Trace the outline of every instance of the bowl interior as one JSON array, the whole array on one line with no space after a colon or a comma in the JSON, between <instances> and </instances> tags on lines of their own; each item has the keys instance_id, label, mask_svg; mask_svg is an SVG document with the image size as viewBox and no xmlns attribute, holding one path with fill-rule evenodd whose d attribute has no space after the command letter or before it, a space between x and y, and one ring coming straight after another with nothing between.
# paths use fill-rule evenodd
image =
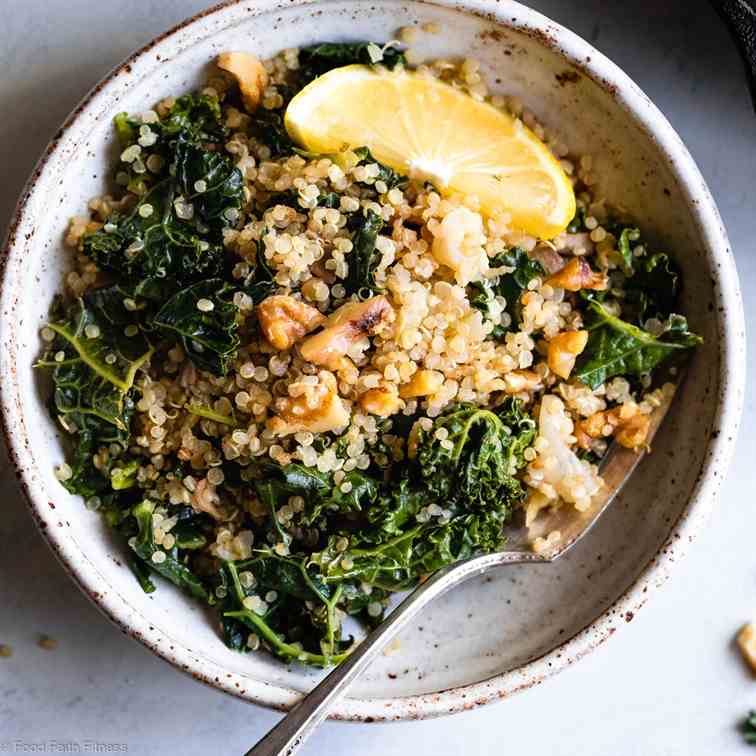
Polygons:
<instances>
[{"instance_id":1,"label":"bowl interior","mask_svg":"<svg viewBox=\"0 0 756 756\"><path fill-rule=\"evenodd\" d=\"M264 653L241 655L225 649L208 614L163 582L151 597L142 593L96 515L87 511L80 500L67 494L53 477L53 466L63 459L61 440L44 407L44 389L30 367L39 351L38 329L71 261L61 241L69 216L82 213L89 198L106 191L113 146L111 119L117 111L144 111L160 97L183 92L201 82L208 62L221 50L247 49L265 58L280 49L326 40L392 39L398 27L436 22L439 33L419 32L414 48L422 58L463 56L478 59L492 90L517 96L577 154L593 155L599 194L627 209L662 247L674 253L685 272L684 310L706 342L695 357L686 382L650 456L590 535L571 553L555 565L510 567L466 585L431 606L417 626L403 633L398 651L383 657L351 687L351 696L364 700L420 696L475 683L513 670L547 653L595 621L635 580L667 537L684 509L699 475L718 405L720 357L717 339L723 316L718 310L714 284L718 274L686 188L680 185L676 168L610 85L600 83L560 52L551 26L523 29L534 17L516 4L501 2L495 17L422 2L376 0L372 3L334 2L274 8L273 2L241 3L210 14L167 39L121 69L60 138L59 147L44 167L25 209L26 236L19 236L7 271L4 349L15 369L6 378L5 404L11 408L11 431L42 523L52 541L62 543L67 565L123 625L203 677L257 700L281 706L312 685L316 672L281 664ZM507 677L509 690L533 680L531 672ZM611 616L592 631L595 639L612 631Z\"/></svg>"}]
</instances>

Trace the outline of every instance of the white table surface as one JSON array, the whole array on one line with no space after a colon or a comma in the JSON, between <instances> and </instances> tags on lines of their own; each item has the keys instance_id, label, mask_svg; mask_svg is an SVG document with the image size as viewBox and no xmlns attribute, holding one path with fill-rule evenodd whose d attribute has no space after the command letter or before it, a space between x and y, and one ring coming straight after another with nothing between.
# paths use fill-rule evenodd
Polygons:
<instances>
[{"instance_id":1,"label":"white table surface","mask_svg":"<svg viewBox=\"0 0 756 756\"><path fill-rule=\"evenodd\" d=\"M326 724L306 747L305 754L342 755L457 754L522 753L541 756L687 756L749 753L733 725L750 706L756 708L756 681L746 672L732 643L738 625L756 613L756 509L754 505L756 417L753 398L748 398L737 452L716 517L672 579L626 629L581 662L542 685L503 702L445 719L386 725ZM39 537L3 458L0 473L0 642L13 646L13 658L0 660L0 752L29 752L46 744L47 752L87 752L87 742L105 743L132 754L240 754L280 717L192 681L113 628L75 588ZM735 251L746 302L747 322L756 317L756 214L756 120L748 99L741 64L723 27L704 0L531 0L531 4L584 36L623 67L658 104L689 146L719 204ZM85 91L123 57L157 33L208 4L199 0L0 0L0 224L9 217L18 192L49 137ZM35 644L40 632L60 640L56 651L45 651ZM749 334L751 369L756 348L753 329Z\"/></svg>"}]
</instances>

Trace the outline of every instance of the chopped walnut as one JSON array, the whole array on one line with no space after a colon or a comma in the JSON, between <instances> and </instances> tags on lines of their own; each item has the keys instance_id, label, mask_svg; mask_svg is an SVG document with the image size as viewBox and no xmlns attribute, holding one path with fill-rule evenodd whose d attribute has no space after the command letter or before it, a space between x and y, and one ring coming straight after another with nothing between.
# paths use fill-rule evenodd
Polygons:
<instances>
[{"instance_id":1,"label":"chopped walnut","mask_svg":"<svg viewBox=\"0 0 756 756\"><path fill-rule=\"evenodd\" d=\"M404 399L431 395L435 393L442 387L444 380L444 376L441 372L432 370L422 369L416 372L408 382L400 386L399 391L400 396Z\"/></svg>"},{"instance_id":2,"label":"chopped walnut","mask_svg":"<svg viewBox=\"0 0 756 756\"><path fill-rule=\"evenodd\" d=\"M191 502L192 508L197 511L206 513L217 520L224 520L225 514L220 507L220 498L216 491L216 487L209 482L206 477L197 482L196 488L192 495Z\"/></svg>"},{"instance_id":3,"label":"chopped walnut","mask_svg":"<svg viewBox=\"0 0 756 756\"><path fill-rule=\"evenodd\" d=\"M361 395L359 399L359 403L362 409L367 412L382 417L388 417L396 413L402 408L404 404L395 390L387 388L379 387L370 389Z\"/></svg>"},{"instance_id":4,"label":"chopped walnut","mask_svg":"<svg viewBox=\"0 0 756 756\"><path fill-rule=\"evenodd\" d=\"M589 333L585 330L564 332L556 335L549 341L547 360L549 369L562 379L568 379L576 361L577 356L582 353L587 343Z\"/></svg>"},{"instance_id":5,"label":"chopped walnut","mask_svg":"<svg viewBox=\"0 0 756 756\"><path fill-rule=\"evenodd\" d=\"M538 389L541 385L541 376L533 371L527 370L514 370L502 376L505 384L504 392L508 394L517 394Z\"/></svg>"},{"instance_id":6,"label":"chopped walnut","mask_svg":"<svg viewBox=\"0 0 756 756\"><path fill-rule=\"evenodd\" d=\"M743 657L753 672L756 673L756 623L750 622L741 628L737 636L737 643Z\"/></svg>"},{"instance_id":7,"label":"chopped walnut","mask_svg":"<svg viewBox=\"0 0 756 756\"><path fill-rule=\"evenodd\" d=\"M633 402L628 402L614 409L600 411L583 420L576 422L575 433L579 447L586 449L590 448L592 439L613 436L620 445L630 449L637 449L644 445L650 428L650 416L640 412L638 405Z\"/></svg>"},{"instance_id":8,"label":"chopped walnut","mask_svg":"<svg viewBox=\"0 0 756 756\"><path fill-rule=\"evenodd\" d=\"M262 332L268 342L278 350L287 350L308 333L325 322L325 317L315 308L290 296L282 295L275 295L267 298L258 305L257 312Z\"/></svg>"},{"instance_id":9,"label":"chopped walnut","mask_svg":"<svg viewBox=\"0 0 756 756\"><path fill-rule=\"evenodd\" d=\"M250 53L242 52L226 52L220 54L216 61L218 67L231 74L236 78L245 108L249 112L253 112L257 107L262 97L262 93L268 82L268 76L264 67L258 58Z\"/></svg>"},{"instance_id":10,"label":"chopped walnut","mask_svg":"<svg viewBox=\"0 0 756 756\"><path fill-rule=\"evenodd\" d=\"M310 376L304 376L301 380L289 384L289 396L277 398L274 407L277 414L268 421L267 426L269 430L280 436L306 431L321 433L343 429L349 423L350 411L338 394L336 377L328 371L319 371L317 384L304 381Z\"/></svg>"},{"instance_id":11,"label":"chopped walnut","mask_svg":"<svg viewBox=\"0 0 756 756\"><path fill-rule=\"evenodd\" d=\"M299 347L302 357L309 362L338 370L351 347L360 340L375 333L385 324L394 318L394 310L384 295L379 295L362 302L349 302L343 305L325 320L323 330L305 339Z\"/></svg>"},{"instance_id":12,"label":"chopped walnut","mask_svg":"<svg viewBox=\"0 0 756 756\"><path fill-rule=\"evenodd\" d=\"M650 416L640 413L620 424L614 437L620 445L630 449L637 449L644 445L650 428Z\"/></svg>"},{"instance_id":13,"label":"chopped walnut","mask_svg":"<svg viewBox=\"0 0 756 756\"><path fill-rule=\"evenodd\" d=\"M575 256L566 266L548 278L545 283L553 287L575 292L582 289L599 290L606 290L608 286L608 276L604 273L594 272L586 260Z\"/></svg>"}]
</instances>

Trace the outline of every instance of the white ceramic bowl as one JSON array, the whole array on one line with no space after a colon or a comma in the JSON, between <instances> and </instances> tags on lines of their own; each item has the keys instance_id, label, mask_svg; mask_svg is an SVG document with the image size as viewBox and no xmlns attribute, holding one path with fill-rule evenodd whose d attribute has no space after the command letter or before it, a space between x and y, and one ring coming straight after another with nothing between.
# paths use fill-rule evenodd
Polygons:
<instances>
[{"instance_id":1,"label":"white ceramic bowl","mask_svg":"<svg viewBox=\"0 0 756 756\"><path fill-rule=\"evenodd\" d=\"M90 93L61 129L39 163L19 203L2 262L2 350L0 382L7 443L21 483L41 531L73 577L114 622L164 658L198 678L251 701L285 709L314 683L316 672L283 665L264 653L240 655L224 648L207 613L164 583L149 597L141 592L99 519L57 483L52 469L64 456L57 431L46 410L44 391L31 367L39 348L38 331L70 261L61 241L68 217L83 211L88 198L104 191L115 112L144 110L160 97L184 91L201 81L206 64L221 50L246 48L265 58L281 48L328 40L391 39L398 27L436 21L439 34L420 33L415 48L425 56L469 56L480 60L493 89L518 96L577 153L593 155L602 195L630 210L658 242L676 254L685 275L684 310L706 343L696 354L686 382L651 454L595 529L570 555L553 566L514 566L463 587L431 607L416 628L404 635L400 651L377 662L334 710L333 717L369 721L430 716L468 708L531 686L578 659L633 618L652 588L660 586L710 512L733 449L744 388L744 325L735 267L717 209L691 156L661 113L622 71L576 35L511 0L327 2L244 0L207 11L164 35L131 57Z\"/></svg>"}]
</instances>

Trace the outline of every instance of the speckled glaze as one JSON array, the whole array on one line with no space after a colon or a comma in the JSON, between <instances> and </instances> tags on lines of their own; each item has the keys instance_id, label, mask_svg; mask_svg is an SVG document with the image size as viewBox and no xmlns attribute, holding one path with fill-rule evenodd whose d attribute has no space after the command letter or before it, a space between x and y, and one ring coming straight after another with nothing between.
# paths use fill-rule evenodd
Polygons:
<instances>
[{"instance_id":1,"label":"speckled glaze","mask_svg":"<svg viewBox=\"0 0 756 756\"><path fill-rule=\"evenodd\" d=\"M70 574L115 624L167 660L201 680L245 699L277 708L289 708L319 675L307 669L286 666L264 654L239 655L224 648L207 613L166 584L149 597L141 592L98 517L62 489L53 476L53 466L63 459L61 440L44 407L46 387L30 367L39 350L38 331L70 260L61 243L68 216L82 212L89 197L103 192L112 150L111 119L118 110L144 110L160 97L180 92L201 80L206 63L224 49L247 49L265 57L281 48L334 39L391 39L398 27L434 21L442 28L438 34L419 33L415 47L424 57L467 56L481 60L492 89L520 96L545 124L558 129L573 152L593 154L602 195L627 207L664 247L674 251L685 273L684 307L695 329L706 337L653 450L605 516L574 551L554 565L511 567L469 584L433 605L397 651L373 666L332 713L338 719L374 721L427 717L458 711L501 698L534 685L576 661L633 619L653 589L662 585L710 513L733 449L744 391L744 323L736 272L719 214L697 167L666 119L623 72L579 37L527 8L510 0L331 2L244 0L211 9L161 36L126 61L90 93L58 132L37 166L21 197L1 260L0 385L4 433L21 486L40 529Z\"/></svg>"}]
</instances>

